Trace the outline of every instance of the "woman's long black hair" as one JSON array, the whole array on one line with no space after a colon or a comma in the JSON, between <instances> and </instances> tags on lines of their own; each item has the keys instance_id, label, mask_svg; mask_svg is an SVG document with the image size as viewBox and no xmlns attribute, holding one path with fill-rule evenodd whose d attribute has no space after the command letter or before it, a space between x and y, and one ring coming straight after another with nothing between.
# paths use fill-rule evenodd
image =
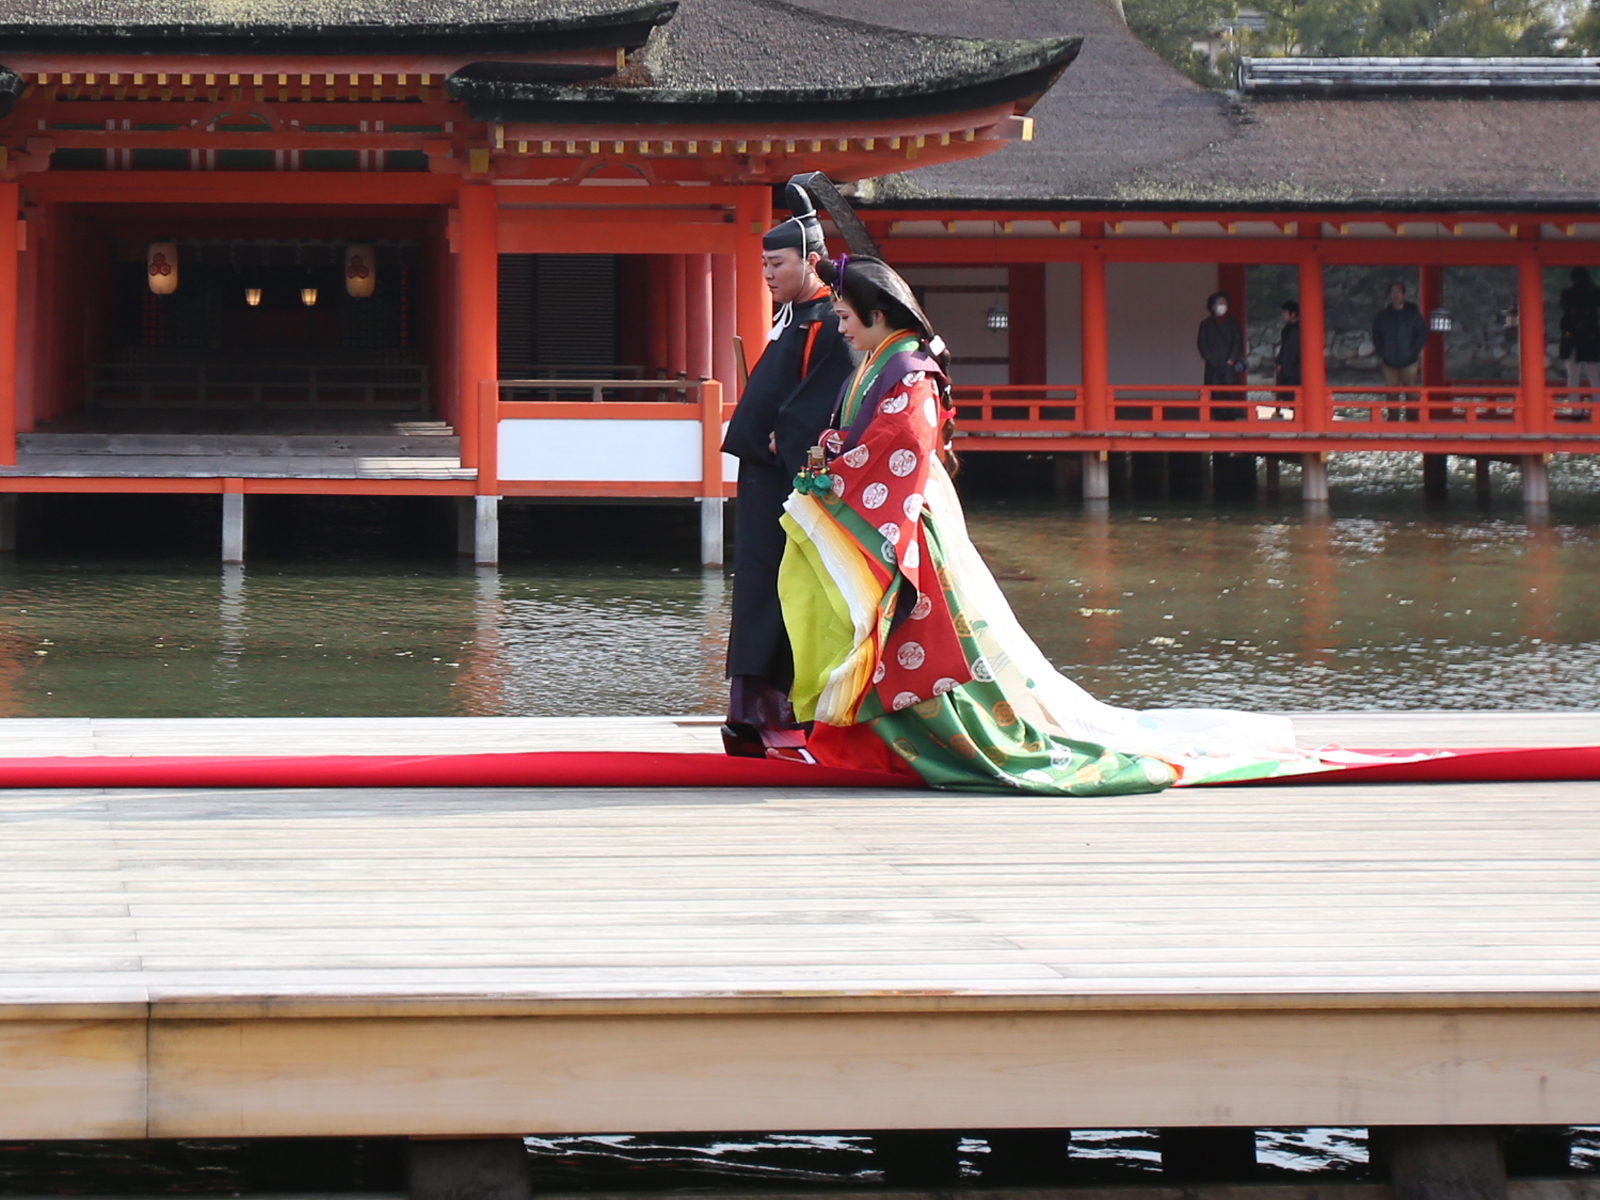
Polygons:
<instances>
[{"instance_id":1,"label":"woman's long black hair","mask_svg":"<svg viewBox=\"0 0 1600 1200\"><path fill-rule=\"evenodd\" d=\"M882 260L866 256L845 257L837 261L822 260L816 265L819 278L865 322L872 323L871 314L880 311L891 329L911 331L921 337L927 352L937 361L944 376L940 398L942 407L951 408L948 382L951 358L948 348L942 344L911 288L896 271ZM954 420L946 420L942 429L940 456L948 474L953 477L959 469L959 460L953 449Z\"/></svg>"}]
</instances>

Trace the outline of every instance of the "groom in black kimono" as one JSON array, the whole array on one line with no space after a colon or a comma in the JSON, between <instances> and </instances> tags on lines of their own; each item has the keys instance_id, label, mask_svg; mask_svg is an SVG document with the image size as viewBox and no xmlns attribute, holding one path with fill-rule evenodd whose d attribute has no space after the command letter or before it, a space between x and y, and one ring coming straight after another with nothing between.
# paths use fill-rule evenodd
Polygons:
<instances>
[{"instance_id":1,"label":"groom in black kimono","mask_svg":"<svg viewBox=\"0 0 1600 1200\"><path fill-rule=\"evenodd\" d=\"M786 189L792 216L773 228L763 239L764 276L779 308L765 348L752 370L729 425L722 449L739 460L734 554L733 614L727 668L732 690L723 740L729 754L755 756L805 745L805 733L795 722L787 695L793 679L792 656L777 593L777 577L787 538L779 523L796 475L830 419L837 397L855 364L839 331L828 288L818 278L814 264L827 253L821 227L810 198L796 183Z\"/></svg>"}]
</instances>

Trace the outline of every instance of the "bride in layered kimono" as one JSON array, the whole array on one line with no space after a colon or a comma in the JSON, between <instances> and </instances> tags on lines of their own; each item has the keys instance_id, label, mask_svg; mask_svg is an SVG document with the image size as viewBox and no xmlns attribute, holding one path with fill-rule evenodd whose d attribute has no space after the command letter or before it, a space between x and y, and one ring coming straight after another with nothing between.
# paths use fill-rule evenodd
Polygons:
<instances>
[{"instance_id":1,"label":"bride in layered kimono","mask_svg":"<svg viewBox=\"0 0 1600 1200\"><path fill-rule=\"evenodd\" d=\"M1232 781L1327 769L1316 755L1297 749L1291 723L1283 718L1209 709L1128 710L1101 703L1055 670L1022 628L971 540L951 477L952 419L946 349L903 278L878 258L842 256L818 271L833 288L841 332L862 360L841 395L834 420L787 503L783 520L788 539L778 587L796 665L792 699L797 720L815 722L808 750L819 762L912 770L931 786L963 790L1089 795L1151 792L1176 784Z\"/></svg>"}]
</instances>

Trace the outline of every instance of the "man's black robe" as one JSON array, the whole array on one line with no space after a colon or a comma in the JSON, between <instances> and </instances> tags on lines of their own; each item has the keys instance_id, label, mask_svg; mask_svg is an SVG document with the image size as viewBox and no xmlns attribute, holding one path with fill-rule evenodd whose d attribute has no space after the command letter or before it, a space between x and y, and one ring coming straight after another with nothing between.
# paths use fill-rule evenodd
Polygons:
<instances>
[{"instance_id":1,"label":"man's black robe","mask_svg":"<svg viewBox=\"0 0 1600 1200\"><path fill-rule=\"evenodd\" d=\"M795 476L830 420L839 393L854 367L848 347L839 332L829 295L794 304L792 321L776 341L769 342L752 370L721 447L740 460L733 559L734 571L733 612L727 667L728 676L758 676L783 692L792 684L792 657L777 593L777 579L786 539L779 522ZM774 455L769 447L775 435L778 453Z\"/></svg>"}]
</instances>

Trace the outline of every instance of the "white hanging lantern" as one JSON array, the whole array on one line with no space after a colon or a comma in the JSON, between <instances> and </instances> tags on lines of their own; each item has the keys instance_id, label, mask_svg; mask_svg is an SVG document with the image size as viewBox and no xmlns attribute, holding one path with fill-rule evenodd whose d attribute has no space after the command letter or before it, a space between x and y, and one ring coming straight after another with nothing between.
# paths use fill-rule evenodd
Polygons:
<instances>
[{"instance_id":1,"label":"white hanging lantern","mask_svg":"<svg viewBox=\"0 0 1600 1200\"><path fill-rule=\"evenodd\" d=\"M256 307L260 305L262 300L263 290L259 287L247 287L245 290L245 300L247 305L251 307Z\"/></svg>"},{"instance_id":2,"label":"white hanging lantern","mask_svg":"<svg viewBox=\"0 0 1600 1200\"><path fill-rule=\"evenodd\" d=\"M1447 333L1453 331L1454 323L1451 313L1445 308L1441 306L1433 309L1429 316L1429 327L1432 332Z\"/></svg>"},{"instance_id":3,"label":"white hanging lantern","mask_svg":"<svg viewBox=\"0 0 1600 1200\"><path fill-rule=\"evenodd\" d=\"M159 295L168 295L177 291L179 275L178 271L179 263L177 246L171 242L154 242L147 247L147 281L150 292Z\"/></svg>"},{"instance_id":4,"label":"white hanging lantern","mask_svg":"<svg viewBox=\"0 0 1600 1200\"><path fill-rule=\"evenodd\" d=\"M988 310L986 318L986 325L989 331L1001 332L1009 330L1009 313L1007 309L997 305Z\"/></svg>"},{"instance_id":5,"label":"white hanging lantern","mask_svg":"<svg viewBox=\"0 0 1600 1200\"><path fill-rule=\"evenodd\" d=\"M316 305L318 298L318 289L313 286L307 286L300 289L300 296L302 303L305 307L312 307Z\"/></svg>"},{"instance_id":6,"label":"white hanging lantern","mask_svg":"<svg viewBox=\"0 0 1600 1200\"><path fill-rule=\"evenodd\" d=\"M350 244L345 250L345 286L348 295L355 298L371 297L374 293L376 280L374 247L368 244Z\"/></svg>"}]
</instances>

